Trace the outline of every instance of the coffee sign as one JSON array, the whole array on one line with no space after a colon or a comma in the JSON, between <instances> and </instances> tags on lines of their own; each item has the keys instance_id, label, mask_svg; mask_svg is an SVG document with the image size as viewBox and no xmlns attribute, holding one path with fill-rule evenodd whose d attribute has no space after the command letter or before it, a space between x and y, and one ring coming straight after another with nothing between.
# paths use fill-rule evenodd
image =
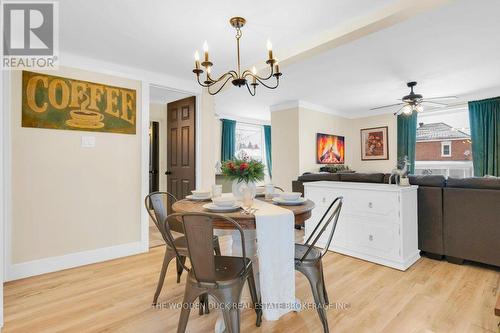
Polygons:
<instances>
[{"instance_id":1,"label":"coffee sign","mask_svg":"<svg viewBox=\"0 0 500 333\"><path fill-rule=\"evenodd\" d=\"M65 78L27 71L23 71L22 84L22 127L28 127L58 129L92 131L132 134L136 134L136 90L117 87L84 81Z\"/></svg>"}]
</instances>

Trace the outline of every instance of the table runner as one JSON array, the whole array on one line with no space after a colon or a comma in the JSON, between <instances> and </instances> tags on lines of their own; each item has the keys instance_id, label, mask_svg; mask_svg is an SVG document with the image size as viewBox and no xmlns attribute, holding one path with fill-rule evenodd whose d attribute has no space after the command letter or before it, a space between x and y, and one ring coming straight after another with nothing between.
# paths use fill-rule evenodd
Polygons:
<instances>
[{"instance_id":1,"label":"table runner","mask_svg":"<svg viewBox=\"0 0 500 333\"><path fill-rule=\"evenodd\" d=\"M295 303L295 280L294 257L294 221L295 221L293 212L275 205L255 199L253 207L259 209L254 213L256 221L256 229L260 287L263 307L263 315L265 319L270 321L277 320L283 315L293 310Z\"/></svg>"}]
</instances>

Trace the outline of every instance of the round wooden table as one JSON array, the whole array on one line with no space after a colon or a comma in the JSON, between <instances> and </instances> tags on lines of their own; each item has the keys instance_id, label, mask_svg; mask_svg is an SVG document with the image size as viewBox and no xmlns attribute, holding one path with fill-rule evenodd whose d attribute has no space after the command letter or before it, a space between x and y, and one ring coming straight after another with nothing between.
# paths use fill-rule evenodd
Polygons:
<instances>
[{"instance_id":1,"label":"round wooden table","mask_svg":"<svg viewBox=\"0 0 500 333\"><path fill-rule=\"evenodd\" d=\"M295 218L295 225L299 225L303 226L305 221L311 217L311 212L315 206L313 202L307 199L304 204L296 206L290 206L280 205L280 207L291 210L294 214ZM211 201L195 201L184 199L174 203L172 206L172 210L177 213L196 212L202 212L206 213L210 212L202 207L202 206ZM255 215L251 214L244 214L242 208L237 211L225 213L215 213L217 214L226 216L233 219L238 222L243 229L256 229ZM219 229L234 229L234 226L222 220L218 221L214 219L214 228ZM266 200L263 198L256 198L256 200L261 200L265 202L272 203L272 200Z\"/></svg>"}]
</instances>

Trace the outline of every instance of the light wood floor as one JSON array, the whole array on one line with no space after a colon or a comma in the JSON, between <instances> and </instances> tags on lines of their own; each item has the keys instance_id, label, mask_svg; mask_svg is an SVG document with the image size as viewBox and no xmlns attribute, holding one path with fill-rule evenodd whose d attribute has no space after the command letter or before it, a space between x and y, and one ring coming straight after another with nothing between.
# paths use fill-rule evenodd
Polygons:
<instances>
[{"instance_id":1,"label":"light wood floor","mask_svg":"<svg viewBox=\"0 0 500 333\"><path fill-rule=\"evenodd\" d=\"M348 304L345 309L328 309L328 316L331 332L368 332L372 333L381 332L442 332L493 333L498 332L498 317L494 316L494 306L499 286L500 274L498 270L469 265L460 266L441 261L423 258L406 272L402 272L349 257L329 252L325 258L325 276L331 303ZM175 332L179 314L179 309L155 309L150 305L155 288L163 256L163 247L154 247L149 253L7 283L5 287L5 322L4 333L23 332L130 332L136 333ZM322 332L319 319L315 311L311 310L288 314L276 322L264 322L260 328L255 327L255 315L253 310L242 310L242 332ZM175 283L175 265L170 265L165 286L160 297L162 301L180 302L183 294L184 280L179 284ZM215 310L209 316L199 316L196 311L192 311L187 332L211 332L218 315ZM297 274L297 296L303 301L312 302L309 286L304 276ZM228 246L222 238L222 246ZM249 300L246 293L243 300Z\"/></svg>"}]
</instances>

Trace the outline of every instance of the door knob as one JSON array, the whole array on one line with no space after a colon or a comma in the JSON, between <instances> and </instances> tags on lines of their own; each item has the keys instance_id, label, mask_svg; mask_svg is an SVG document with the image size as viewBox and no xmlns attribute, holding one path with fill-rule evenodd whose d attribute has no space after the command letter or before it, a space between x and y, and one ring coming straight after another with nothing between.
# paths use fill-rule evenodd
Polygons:
<instances>
[{"instance_id":1,"label":"door knob","mask_svg":"<svg viewBox=\"0 0 500 333\"><path fill-rule=\"evenodd\" d=\"M167 171L166 170L165 175L170 175L173 173L171 171Z\"/></svg>"}]
</instances>

